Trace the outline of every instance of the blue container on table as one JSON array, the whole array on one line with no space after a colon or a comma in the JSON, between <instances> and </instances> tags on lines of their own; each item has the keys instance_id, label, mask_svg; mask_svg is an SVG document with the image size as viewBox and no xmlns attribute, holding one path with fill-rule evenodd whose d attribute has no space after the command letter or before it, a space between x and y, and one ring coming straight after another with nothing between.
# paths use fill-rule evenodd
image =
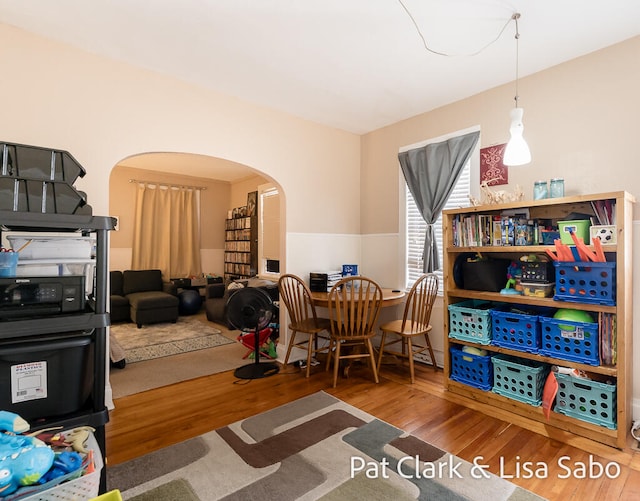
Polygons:
<instances>
[{"instance_id":1,"label":"blue container on table","mask_svg":"<svg viewBox=\"0 0 640 501\"><path fill-rule=\"evenodd\" d=\"M345 264L343 265L342 266L342 275L343 277L352 276L357 276L358 274L358 265L354 264Z\"/></svg>"}]
</instances>

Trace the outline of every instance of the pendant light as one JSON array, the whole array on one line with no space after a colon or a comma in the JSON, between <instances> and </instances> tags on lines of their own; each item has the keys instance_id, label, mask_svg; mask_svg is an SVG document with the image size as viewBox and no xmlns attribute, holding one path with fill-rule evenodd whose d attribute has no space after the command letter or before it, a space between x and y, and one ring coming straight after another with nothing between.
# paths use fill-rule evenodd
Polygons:
<instances>
[{"instance_id":1,"label":"pendant light","mask_svg":"<svg viewBox=\"0 0 640 501\"><path fill-rule=\"evenodd\" d=\"M519 39L518 20L520 17L520 13L516 13L511 17L515 21L516 29L515 37L516 41L516 76L515 81L516 85L515 106L510 113L511 122L510 129L510 139L504 151L503 164L509 166L517 166L527 164L531 162L531 154L528 145L523 136L524 126L522 120L524 110L518 106L518 74L519 52Z\"/></svg>"}]
</instances>

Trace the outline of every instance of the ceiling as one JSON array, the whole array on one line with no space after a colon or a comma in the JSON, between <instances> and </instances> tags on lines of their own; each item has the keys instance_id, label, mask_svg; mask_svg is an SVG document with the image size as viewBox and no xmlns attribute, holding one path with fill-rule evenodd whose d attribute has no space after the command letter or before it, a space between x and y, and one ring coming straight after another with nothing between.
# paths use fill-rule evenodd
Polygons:
<instances>
[{"instance_id":1,"label":"ceiling","mask_svg":"<svg viewBox=\"0 0 640 501\"><path fill-rule=\"evenodd\" d=\"M640 0L322 0L90 0L0 0L0 22L143 68L149 69L260 105L360 135L514 80L516 52L514 12L520 12L519 75L524 76L635 36L640 35ZM522 96L521 104L526 107L526 96Z\"/></svg>"}]
</instances>

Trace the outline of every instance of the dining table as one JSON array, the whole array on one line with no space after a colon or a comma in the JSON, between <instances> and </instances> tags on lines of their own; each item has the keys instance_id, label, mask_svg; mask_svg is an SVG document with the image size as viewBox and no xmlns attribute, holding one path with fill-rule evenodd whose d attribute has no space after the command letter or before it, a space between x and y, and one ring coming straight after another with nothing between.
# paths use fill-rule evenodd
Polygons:
<instances>
[{"instance_id":1,"label":"dining table","mask_svg":"<svg viewBox=\"0 0 640 501\"><path fill-rule=\"evenodd\" d=\"M381 288L383 297L381 307L387 307L396 305L402 303L406 295L404 291L397 289ZM317 292L312 291L311 296L316 307L328 307L329 299L329 292Z\"/></svg>"}]
</instances>

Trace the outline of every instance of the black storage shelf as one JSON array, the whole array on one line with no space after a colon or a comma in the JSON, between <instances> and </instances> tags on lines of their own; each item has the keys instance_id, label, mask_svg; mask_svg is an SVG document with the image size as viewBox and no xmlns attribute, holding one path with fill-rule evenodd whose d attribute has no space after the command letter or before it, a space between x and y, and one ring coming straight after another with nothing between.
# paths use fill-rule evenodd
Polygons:
<instances>
[{"instance_id":1,"label":"black storage shelf","mask_svg":"<svg viewBox=\"0 0 640 501\"><path fill-rule=\"evenodd\" d=\"M9 320L0 322L0 343L4 340L19 337L37 336L42 334L55 333L74 331L88 331L93 329L104 328L109 325L109 315L106 313L98 314L81 312L77 314L69 314L36 318L21 319ZM46 323L42 321L46 319Z\"/></svg>"},{"instance_id":2,"label":"black storage shelf","mask_svg":"<svg viewBox=\"0 0 640 501\"><path fill-rule=\"evenodd\" d=\"M0 210L0 225L6 229L25 231L31 230L35 232L40 231L52 230L59 231L73 231L84 230L88 231L107 230L112 230L115 226L115 219L107 216L98 216L79 214L71 214L73 215L50 213L19 212Z\"/></svg>"},{"instance_id":3,"label":"black storage shelf","mask_svg":"<svg viewBox=\"0 0 640 501\"><path fill-rule=\"evenodd\" d=\"M95 437L104 457L106 448L104 425L110 420L105 401L107 346L107 327L111 324L107 308L108 250L108 231L113 230L115 226L115 219L107 216L96 216L84 214L66 214L19 212L0 210L0 231L57 232L78 232L84 235L94 234L96 239L95 274L94 296L88 299L86 309L77 313L67 313L40 317L18 318L10 318L0 322L0 346L18 342L33 342L36 346L39 339L52 335L76 331L83 331L89 333L94 344L92 352L94 372L90 396L81 408L69 414L30 419L31 428L35 430L50 427L58 426L66 429L81 426L90 426L95 428ZM106 492L106 467L101 472L100 493Z\"/></svg>"}]
</instances>

